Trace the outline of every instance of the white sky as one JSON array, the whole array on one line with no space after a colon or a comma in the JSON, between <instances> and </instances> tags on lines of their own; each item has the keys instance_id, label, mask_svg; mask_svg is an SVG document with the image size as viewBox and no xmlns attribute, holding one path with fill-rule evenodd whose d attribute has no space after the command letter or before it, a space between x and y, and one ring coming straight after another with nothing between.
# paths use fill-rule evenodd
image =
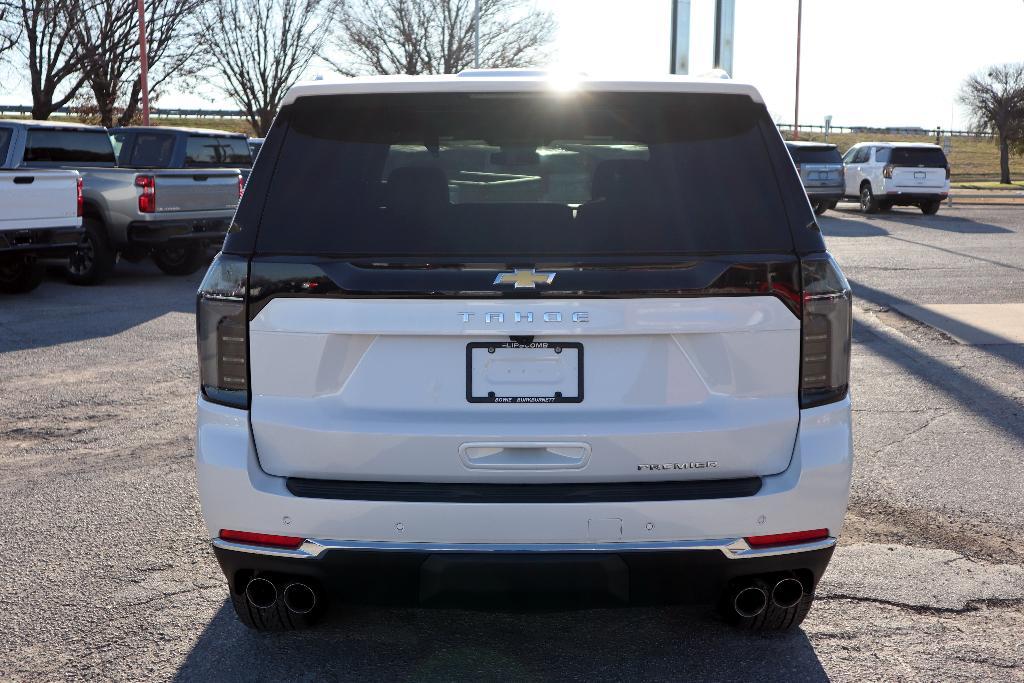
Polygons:
<instances>
[{"instance_id":1,"label":"white sky","mask_svg":"<svg viewBox=\"0 0 1024 683\"><path fill-rule=\"evenodd\" d=\"M804 0L800 122L820 125L825 114L832 114L834 125L895 125L964 128L965 122L954 98L964 77L990 64L1024 60L1024 0ZM670 24L672 0L535 0L538 8L553 11L558 27L551 60L565 68L597 74L636 75L667 73L670 58ZM774 118L789 124L793 116L796 19L797 0L736 0L734 78L754 83L761 91ZM692 0L690 73L699 74L712 68L713 0ZM234 108L207 86L202 94L168 93L159 103L164 107ZM30 103L24 81L15 73L0 86L0 104Z\"/></svg>"}]
</instances>

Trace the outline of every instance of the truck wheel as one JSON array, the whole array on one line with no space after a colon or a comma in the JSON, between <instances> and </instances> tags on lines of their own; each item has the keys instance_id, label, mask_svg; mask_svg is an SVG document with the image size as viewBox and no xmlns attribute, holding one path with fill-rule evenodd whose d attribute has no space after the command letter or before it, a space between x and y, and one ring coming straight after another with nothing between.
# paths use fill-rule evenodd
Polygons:
<instances>
[{"instance_id":1,"label":"truck wheel","mask_svg":"<svg viewBox=\"0 0 1024 683\"><path fill-rule=\"evenodd\" d=\"M823 215L829 208L829 202L821 201L815 201L812 205L813 210L816 215Z\"/></svg>"},{"instance_id":2,"label":"truck wheel","mask_svg":"<svg viewBox=\"0 0 1024 683\"><path fill-rule=\"evenodd\" d=\"M277 581L269 582L273 585L277 595L270 606L256 606L247 596L246 591L238 592L229 588L230 599L237 617L242 624L251 629L258 631L290 631L308 628L316 622L321 611L319 606L307 613L302 614L291 611L286 607L283 597L283 590L287 588L286 582Z\"/></svg>"},{"instance_id":3,"label":"truck wheel","mask_svg":"<svg viewBox=\"0 0 1024 683\"><path fill-rule=\"evenodd\" d=\"M197 244L192 244L180 247L167 247L155 250L153 254L153 259L159 269L166 274L180 276L193 274L204 265L206 254L205 246Z\"/></svg>"},{"instance_id":4,"label":"truck wheel","mask_svg":"<svg viewBox=\"0 0 1024 683\"><path fill-rule=\"evenodd\" d=\"M920 203L920 208L923 214L928 215L935 215L939 210L941 202L937 200L933 200L924 202Z\"/></svg>"},{"instance_id":5,"label":"truck wheel","mask_svg":"<svg viewBox=\"0 0 1024 683\"><path fill-rule=\"evenodd\" d=\"M878 207L881 212L887 212L891 211L894 205L892 201L888 200L883 200L878 203Z\"/></svg>"},{"instance_id":6,"label":"truck wheel","mask_svg":"<svg viewBox=\"0 0 1024 683\"><path fill-rule=\"evenodd\" d=\"M44 273L44 267L33 259L19 259L0 263L0 292L10 294L17 294L29 292L38 287L42 281Z\"/></svg>"},{"instance_id":7,"label":"truck wheel","mask_svg":"<svg viewBox=\"0 0 1024 683\"><path fill-rule=\"evenodd\" d=\"M84 231L76 251L71 255L67 268L68 279L71 283L79 285L95 285L104 282L110 275L113 269L115 261L115 252L110 246L102 223L92 218L87 218L82 221Z\"/></svg>"},{"instance_id":8,"label":"truck wheel","mask_svg":"<svg viewBox=\"0 0 1024 683\"><path fill-rule=\"evenodd\" d=\"M859 199L861 211L866 214L872 214L877 212L878 208L878 202L874 196L869 183L866 182L861 186Z\"/></svg>"}]
</instances>

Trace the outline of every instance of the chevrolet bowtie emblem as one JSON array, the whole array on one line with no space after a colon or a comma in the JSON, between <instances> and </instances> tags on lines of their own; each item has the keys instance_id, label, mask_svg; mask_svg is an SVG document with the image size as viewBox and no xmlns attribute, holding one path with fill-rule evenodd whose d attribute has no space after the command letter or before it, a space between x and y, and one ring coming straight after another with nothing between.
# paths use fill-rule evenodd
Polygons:
<instances>
[{"instance_id":1,"label":"chevrolet bowtie emblem","mask_svg":"<svg viewBox=\"0 0 1024 683\"><path fill-rule=\"evenodd\" d=\"M552 273L537 272L533 269L525 270L515 268L514 272L507 272L498 274L493 283L495 285L514 285L515 289L522 288L534 288L539 284L551 284L557 273Z\"/></svg>"}]
</instances>

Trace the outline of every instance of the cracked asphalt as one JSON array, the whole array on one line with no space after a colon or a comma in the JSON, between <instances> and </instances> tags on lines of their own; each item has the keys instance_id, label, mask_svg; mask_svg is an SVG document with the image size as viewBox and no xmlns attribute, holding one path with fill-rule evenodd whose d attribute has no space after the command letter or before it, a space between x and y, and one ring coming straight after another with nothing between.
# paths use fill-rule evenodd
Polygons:
<instances>
[{"instance_id":1,"label":"cracked asphalt","mask_svg":"<svg viewBox=\"0 0 1024 683\"><path fill-rule=\"evenodd\" d=\"M672 608L447 610L358 608L333 614L321 628L305 633L258 635L239 625L225 602L225 585L204 538L191 459L195 380L193 296L199 277L168 279L146 264L121 264L110 284L92 289L70 287L54 276L30 296L0 298L0 680L456 680L625 680L1024 680L1024 359L1024 345L967 346L896 311L904 303L1024 303L1024 206L955 206L929 218L912 209L866 217L843 205L820 220L831 249L843 266L857 295L853 366L856 462L852 499L844 534L810 616L799 631L759 637L732 631L702 610Z\"/></svg>"}]
</instances>

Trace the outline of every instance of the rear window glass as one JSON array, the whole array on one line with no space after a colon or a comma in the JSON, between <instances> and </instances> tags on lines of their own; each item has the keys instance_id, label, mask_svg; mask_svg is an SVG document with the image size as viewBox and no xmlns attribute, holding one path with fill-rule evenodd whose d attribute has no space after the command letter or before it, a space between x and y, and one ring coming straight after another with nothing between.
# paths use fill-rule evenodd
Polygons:
<instances>
[{"instance_id":1,"label":"rear window glass","mask_svg":"<svg viewBox=\"0 0 1024 683\"><path fill-rule=\"evenodd\" d=\"M462 94L322 96L298 100L286 113L289 125L260 222L257 250L266 253L357 255L556 255L792 251L792 239L765 140L758 124L767 112L745 96L616 93L565 95L497 94Z\"/></svg>"},{"instance_id":2,"label":"rear window glass","mask_svg":"<svg viewBox=\"0 0 1024 683\"><path fill-rule=\"evenodd\" d=\"M24 162L33 162L70 163L88 165L111 166L115 164L114 148L106 131L39 129L30 129L27 134L26 146L24 154Z\"/></svg>"},{"instance_id":3,"label":"rear window glass","mask_svg":"<svg viewBox=\"0 0 1024 683\"><path fill-rule=\"evenodd\" d=\"M824 146L820 147L794 146L787 147L795 164L839 164L843 162L837 148Z\"/></svg>"},{"instance_id":4,"label":"rear window glass","mask_svg":"<svg viewBox=\"0 0 1024 683\"><path fill-rule=\"evenodd\" d=\"M185 165L191 167L251 167L252 162L251 153L244 138L225 138L202 135L189 136L186 146L186 156Z\"/></svg>"},{"instance_id":5,"label":"rear window glass","mask_svg":"<svg viewBox=\"0 0 1024 683\"><path fill-rule=\"evenodd\" d=\"M4 165L9 150L10 144L13 134L13 129L0 127L0 165Z\"/></svg>"},{"instance_id":6,"label":"rear window glass","mask_svg":"<svg viewBox=\"0 0 1024 683\"><path fill-rule=\"evenodd\" d=\"M129 162L132 167L167 168L170 166L174 147L175 136L167 134L136 133L131 155Z\"/></svg>"},{"instance_id":7,"label":"rear window glass","mask_svg":"<svg viewBox=\"0 0 1024 683\"><path fill-rule=\"evenodd\" d=\"M890 159L891 163L897 166L931 167L944 168L947 164L946 158L942 150L938 148L905 148L897 147L892 149Z\"/></svg>"}]
</instances>

